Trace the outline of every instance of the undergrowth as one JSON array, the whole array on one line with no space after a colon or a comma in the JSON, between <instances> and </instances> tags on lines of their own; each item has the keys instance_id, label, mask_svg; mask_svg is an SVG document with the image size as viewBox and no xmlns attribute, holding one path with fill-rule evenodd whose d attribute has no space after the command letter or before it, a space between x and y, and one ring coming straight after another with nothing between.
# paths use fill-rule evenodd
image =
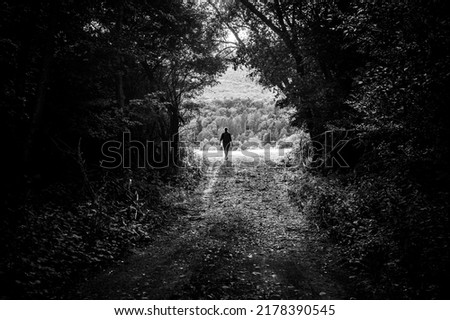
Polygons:
<instances>
[{"instance_id":1,"label":"undergrowth","mask_svg":"<svg viewBox=\"0 0 450 320\"><path fill-rule=\"evenodd\" d=\"M103 172L100 179L90 182L89 190L94 192L88 195L85 187L78 184L55 184L31 194L20 206L8 208L8 214L2 224L1 236L3 261L0 265L1 298L30 299L60 298L63 290L75 280L81 271L92 270L123 256L131 247L144 244L149 241L157 230L168 223L183 211L180 205L188 196L189 191L194 189L202 176L201 161L189 153L184 159L191 164L175 173L148 169L122 170L115 172Z\"/></svg>"},{"instance_id":2,"label":"undergrowth","mask_svg":"<svg viewBox=\"0 0 450 320\"><path fill-rule=\"evenodd\" d=\"M448 232L450 224L448 212L449 204L448 191L436 190L429 192L411 176L410 164L400 161L396 164L390 163L389 168L341 173L325 174L305 169L299 171L291 186L290 193L291 197L310 221L322 230L327 232L331 240L338 244L341 259L340 266L347 271L348 281L355 290L356 298L381 299L448 299L450 295L449 289L450 279L449 275L450 257L449 243L450 237Z\"/></svg>"}]
</instances>

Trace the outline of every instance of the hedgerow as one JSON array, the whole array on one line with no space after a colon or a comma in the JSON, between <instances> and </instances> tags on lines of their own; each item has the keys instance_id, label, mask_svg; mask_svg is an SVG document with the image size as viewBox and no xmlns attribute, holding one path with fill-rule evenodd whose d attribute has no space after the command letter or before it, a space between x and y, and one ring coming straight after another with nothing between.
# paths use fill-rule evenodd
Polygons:
<instances>
[{"instance_id":1,"label":"hedgerow","mask_svg":"<svg viewBox=\"0 0 450 320\"><path fill-rule=\"evenodd\" d=\"M352 171L346 174L333 174L326 175L310 170L302 170L297 174L290 191L291 196L312 224L327 232L331 240L338 244L341 258L340 265L348 277L349 284L355 288L356 295L361 298L419 299L448 298L450 257L449 250L449 199L447 191L440 190L429 192L412 178L406 163L400 161L395 165L391 161L389 169L385 168L381 171Z\"/></svg>"}]
</instances>

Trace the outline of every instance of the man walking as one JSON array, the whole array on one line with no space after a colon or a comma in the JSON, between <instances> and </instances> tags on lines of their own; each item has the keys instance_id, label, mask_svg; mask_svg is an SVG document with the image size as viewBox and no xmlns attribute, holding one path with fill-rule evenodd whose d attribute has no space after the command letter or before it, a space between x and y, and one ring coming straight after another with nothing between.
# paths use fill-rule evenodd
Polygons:
<instances>
[{"instance_id":1,"label":"man walking","mask_svg":"<svg viewBox=\"0 0 450 320\"><path fill-rule=\"evenodd\" d=\"M228 160L228 152L231 145L232 138L230 133L228 133L228 128L225 128L223 133L221 135L220 139L220 143L222 143L224 152L225 160Z\"/></svg>"}]
</instances>

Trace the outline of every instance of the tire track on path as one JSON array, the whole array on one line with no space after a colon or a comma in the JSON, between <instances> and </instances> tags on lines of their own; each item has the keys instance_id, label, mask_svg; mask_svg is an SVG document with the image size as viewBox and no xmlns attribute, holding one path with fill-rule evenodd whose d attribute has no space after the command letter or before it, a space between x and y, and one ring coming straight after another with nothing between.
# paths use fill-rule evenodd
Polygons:
<instances>
[{"instance_id":1,"label":"tire track on path","mask_svg":"<svg viewBox=\"0 0 450 320\"><path fill-rule=\"evenodd\" d=\"M331 248L320 234L310 228L301 214L289 201L286 186L288 171L281 167L268 166L261 162L245 162L240 159L234 159L233 163L219 160L212 163L207 172L207 179L189 199L186 205L186 215L178 216L178 221L156 236L154 241L147 247L137 251L122 264L105 270L78 287L75 298L103 299L340 299L348 297L342 285L331 274L329 269Z\"/></svg>"}]
</instances>

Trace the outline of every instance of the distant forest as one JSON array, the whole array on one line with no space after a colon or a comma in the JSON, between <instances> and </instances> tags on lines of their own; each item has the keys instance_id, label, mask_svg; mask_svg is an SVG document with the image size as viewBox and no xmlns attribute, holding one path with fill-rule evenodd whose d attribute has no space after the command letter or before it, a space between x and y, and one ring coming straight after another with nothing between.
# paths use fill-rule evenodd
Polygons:
<instances>
[{"instance_id":1,"label":"distant forest","mask_svg":"<svg viewBox=\"0 0 450 320\"><path fill-rule=\"evenodd\" d=\"M197 141L204 145L219 146L219 138L225 127L228 128L233 138L233 147L237 149L243 146L264 147L267 143L275 146L278 141L278 146L283 145L292 145L294 137L290 137L298 130L289 125L290 121L288 114L285 110L281 110L272 103L265 101L239 100L241 99L215 100L206 104L201 106L201 115L193 119L185 129L186 131L185 135L187 140L191 142Z\"/></svg>"}]
</instances>

